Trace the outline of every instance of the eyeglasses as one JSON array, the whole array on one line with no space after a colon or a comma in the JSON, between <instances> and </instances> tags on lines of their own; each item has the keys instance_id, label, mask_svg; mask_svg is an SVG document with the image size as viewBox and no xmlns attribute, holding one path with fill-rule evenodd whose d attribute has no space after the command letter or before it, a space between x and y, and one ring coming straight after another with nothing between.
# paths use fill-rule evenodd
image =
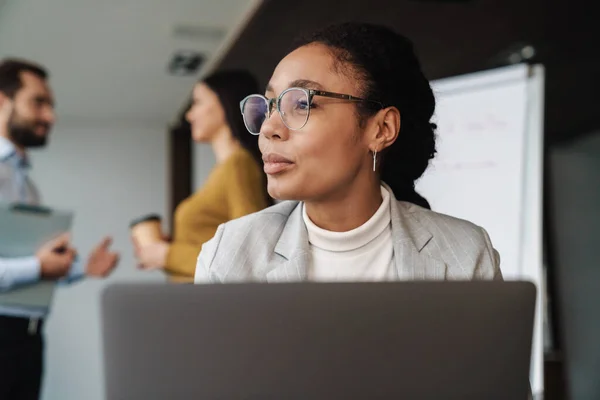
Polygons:
<instances>
[{"instance_id":1,"label":"eyeglasses","mask_svg":"<svg viewBox=\"0 0 600 400\"><path fill-rule=\"evenodd\" d=\"M252 135L259 135L262 125L271 115L275 106L284 124L291 130L300 130L305 126L309 118L312 101L314 96L320 96L345 100L355 102L368 102L376 104L381 108L385 108L381 102L357 97L350 95L296 87L286 89L277 98L267 99L265 96L256 94L247 96L240 103L241 111L246 128Z\"/></svg>"}]
</instances>

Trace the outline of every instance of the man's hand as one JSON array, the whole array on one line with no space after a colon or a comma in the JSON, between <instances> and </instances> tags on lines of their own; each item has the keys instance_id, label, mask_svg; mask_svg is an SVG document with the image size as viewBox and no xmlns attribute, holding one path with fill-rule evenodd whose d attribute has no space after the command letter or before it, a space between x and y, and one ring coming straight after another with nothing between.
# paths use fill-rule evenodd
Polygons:
<instances>
[{"instance_id":1,"label":"man's hand","mask_svg":"<svg viewBox=\"0 0 600 400\"><path fill-rule=\"evenodd\" d=\"M115 252L110 251L110 246L112 242L112 238L106 236L90 254L86 269L86 275L94 277L107 277L113 270L116 266L119 260L119 254Z\"/></svg>"},{"instance_id":2,"label":"man's hand","mask_svg":"<svg viewBox=\"0 0 600 400\"><path fill-rule=\"evenodd\" d=\"M62 278L68 273L76 255L76 253L74 249L70 247L70 238L69 234L63 234L55 239L43 245L38 251L36 255L40 263L41 269L41 275L42 279L51 280L56 280Z\"/></svg>"}]
</instances>

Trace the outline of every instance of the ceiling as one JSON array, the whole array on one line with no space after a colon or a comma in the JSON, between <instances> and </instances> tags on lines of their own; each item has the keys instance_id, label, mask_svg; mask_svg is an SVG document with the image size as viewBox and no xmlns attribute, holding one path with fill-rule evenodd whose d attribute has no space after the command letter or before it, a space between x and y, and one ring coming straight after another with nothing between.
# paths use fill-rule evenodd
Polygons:
<instances>
[{"instance_id":1,"label":"ceiling","mask_svg":"<svg viewBox=\"0 0 600 400\"><path fill-rule=\"evenodd\" d=\"M515 46L530 44L536 48L536 55L532 61L546 65L546 140L551 143L570 139L599 127L596 115L600 105L600 98L597 94L600 84L600 53L592 40L600 37L600 25L588 2L581 0L375 0L347 0L343 2L320 0L265 0L220 64L221 68L247 67L266 83L275 65L285 53L294 37L301 33L332 22L354 20L385 24L408 36L414 41L428 78L435 79L485 69L504 64L506 57Z\"/></svg>"},{"instance_id":2,"label":"ceiling","mask_svg":"<svg viewBox=\"0 0 600 400\"><path fill-rule=\"evenodd\" d=\"M172 76L167 73L167 64L176 51L183 50L199 51L213 58L217 56L235 32L234 28L261 3L256 0L86 0L0 0L0 57L13 56L32 59L46 66L51 72L51 83L57 99L57 113L62 122L89 124L161 124L166 125L180 110L198 75L186 76ZM176 26L181 27L175 35Z\"/></svg>"}]
</instances>

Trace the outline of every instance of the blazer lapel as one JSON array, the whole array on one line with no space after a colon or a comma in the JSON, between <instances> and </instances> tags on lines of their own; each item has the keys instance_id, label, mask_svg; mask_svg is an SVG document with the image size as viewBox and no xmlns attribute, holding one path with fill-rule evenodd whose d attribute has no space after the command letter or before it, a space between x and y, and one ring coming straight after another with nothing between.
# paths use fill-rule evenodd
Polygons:
<instances>
[{"instance_id":1,"label":"blazer lapel","mask_svg":"<svg viewBox=\"0 0 600 400\"><path fill-rule=\"evenodd\" d=\"M398 201L394 198L392 190L384 184L388 191L392 194L391 203L391 213L392 235L395 264L399 280L446 280L447 268L444 262L439 259L432 257L426 247L433 237L430 231L409 212L406 204ZM302 216L302 203L299 202L290 215L284 227L281 235L275 247L275 253L280 256L273 267L267 274L267 282L295 282L306 281L308 270L311 260L307 231Z\"/></svg>"},{"instance_id":2,"label":"blazer lapel","mask_svg":"<svg viewBox=\"0 0 600 400\"><path fill-rule=\"evenodd\" d=\"M277 264L267 274L267 282L297 282L306 280L308 267L311 260L308 239L308 234L302 216L302 203L299 202L295 209L291 213L284 227L281 235L275 247L275 253L282 257Z\"/></svg>"},{"instance_id":3,"label":"blazer lapel","mask_svg":"<svg viewBox=\"0 0 600 400\"><path fill-rule=\"evenodd\" d=\"M423 250L433 237L430 231L412 216L406 209L407 206L403 203L397 201L392 195L391 204L392 237L394 249L394 258L399 280L444 280L446 277L446 271L447 267L443 261L429 256ZM390 188L386 186L390 193L393 193Z\"/></svg>"}]
</instances>

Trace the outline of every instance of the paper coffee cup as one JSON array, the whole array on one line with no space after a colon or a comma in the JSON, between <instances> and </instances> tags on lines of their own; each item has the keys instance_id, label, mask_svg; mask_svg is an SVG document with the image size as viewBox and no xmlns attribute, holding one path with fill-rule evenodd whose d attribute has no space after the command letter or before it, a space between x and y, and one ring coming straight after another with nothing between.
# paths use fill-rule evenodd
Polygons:
<instances>
[{"instance_id":1,"label":"paper coffee cup","mask_svg":"<svg viewBox=\"0 0 600 400\"><path fill-rule=\"evenodd\" d=\"M133 237L138 244L138 245L142 246L163 240L161 217L154 214L149 215L138 218L132 221L130 225L130 230Z\"/></svg>"}]
</instances>

